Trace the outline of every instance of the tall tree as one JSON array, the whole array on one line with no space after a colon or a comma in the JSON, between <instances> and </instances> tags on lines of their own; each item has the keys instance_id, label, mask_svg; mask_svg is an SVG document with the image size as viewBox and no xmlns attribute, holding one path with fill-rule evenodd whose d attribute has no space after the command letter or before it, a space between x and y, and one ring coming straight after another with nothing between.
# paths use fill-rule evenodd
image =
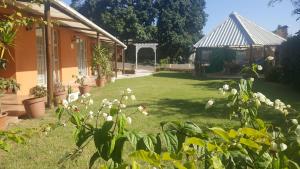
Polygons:
<instances>
[{"instance_id":1,"label":"tall tree","mask_svg":"<svg viewBox=\"0 0 300 169\"><path fill-rule=\"evenodd\" d=\"M154 0L72 0L71 6L78 10L81 13L99 25L107 30L111 33L117 36L124 41L128 41L128 39L132 39L136 41L145 41L154 40L156 29L154 23L157 12L156 8L154 8Z\"/></svg>"},{"instance_id":2,"label":"tall tree","mask_svg":"<svg viewBox=\"0 0 300 169\"><path fill-rule=\"evenodd\" d=\"M300 0L290 0L292 4L294 7L294 9L292 13L296 15L298 15L297 20L299 20L300 18ZM282 0L270 0L269 2L269 6L270 4L271 6L278 2L284 1Z\"/></svg>"},{"instance_id":3,"label":"tall tree","mask_svg":"<svg viewBox=\"0 0 300 169\"><path fill-rule=\"evenodd\" d=\"M159 12L157 24L158 30L158 41L160 45L160 52L162 57L170 57L172 63L176 60L181 57L186 58L189 56L191 49L192 45L203 36L201 31L205 24L207 15L204 11L205 5L205 0L159 0L157 5Z\"/></svg>"}]
</instances>

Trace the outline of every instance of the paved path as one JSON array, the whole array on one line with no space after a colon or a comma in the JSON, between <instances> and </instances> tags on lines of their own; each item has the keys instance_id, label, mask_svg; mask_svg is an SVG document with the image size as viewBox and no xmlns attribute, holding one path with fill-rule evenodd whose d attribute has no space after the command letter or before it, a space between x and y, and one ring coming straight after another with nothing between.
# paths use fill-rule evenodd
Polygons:
<instances>
[{"instance_id":1,"label":"paved path","mask_svg":"<svg viewBox=\"0 0 300 169\"><path fill-rule=\"evenodd\" d=\"M121 74L117 76L117 80L118 79L133 78L140 77L148 76L153 74L154 72L154 71L142 69L137 69L136 71L135 69L135 74Z\"/></svg>"}]
</instances>

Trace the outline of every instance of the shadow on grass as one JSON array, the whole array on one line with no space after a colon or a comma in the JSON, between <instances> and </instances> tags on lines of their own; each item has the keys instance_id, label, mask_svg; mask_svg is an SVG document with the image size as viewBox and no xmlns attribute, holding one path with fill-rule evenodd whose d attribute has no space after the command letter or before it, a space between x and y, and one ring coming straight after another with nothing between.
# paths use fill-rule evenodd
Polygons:
<instances>
[{"instance_id":1,"label":"shadow on grass","mask_svg":"<svg viewBox=\"0 0 300 169\"><path fill-rule=\"evenodd\" d=\"M194 77L191 73L179 72L161 72L153 74L154 77L172 78L181 79L188 79L193 80L197 80L200 78Z\"/></svg>"},{"instance_id":2,"label":"shadow on grass","mask_svg":"<svg viewBox=\"0 0 300 169\"><path fill-rule=\"evenodd\" d=\"M156 102L156 107L159 111L158 112L154 112L154 115L160 118L164 118L166 116L171 116L176 115L179 113L188 117L191 118L198 116L204 116L212 118L223 119L228 117L221 105L222 105L226 102L221 100L215 101L219 104L208 110L205 109L206 101L200 102L202 101L196 101L181 99L161 99Z\"/></svg>"}]
</instances>

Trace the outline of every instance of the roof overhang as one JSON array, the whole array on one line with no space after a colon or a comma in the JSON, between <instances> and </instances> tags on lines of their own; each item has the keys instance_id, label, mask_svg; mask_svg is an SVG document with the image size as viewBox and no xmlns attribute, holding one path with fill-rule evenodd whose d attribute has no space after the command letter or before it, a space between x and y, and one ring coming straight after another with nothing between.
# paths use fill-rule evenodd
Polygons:
<instances>
[{"instance_id":1,"label":"roof overhang","mask_svg":"<svg viewBox=\"0 0 300 169\"><path fill-rule=\"evenodd\" d=\"M94 23L66 4L59 0L53 0L49 1L51 5L50 11L51 19L58 23L59 26L68 28L78 32L80 32L94 38L97 38L97 34L99 35L99 39L103 41L105 41L109 43L114 43L126 49L127 47L125 44L115 37L103 29L98 26ZM29 4L29 2L25 0L19 0L17 1L16 2L16 6L19 10L23 10L31 14L33 14L37 16L42 17L44 16L44 5L42 4ZM12 2L9 0L8 3Z\"/></svg>"}]
</instances>

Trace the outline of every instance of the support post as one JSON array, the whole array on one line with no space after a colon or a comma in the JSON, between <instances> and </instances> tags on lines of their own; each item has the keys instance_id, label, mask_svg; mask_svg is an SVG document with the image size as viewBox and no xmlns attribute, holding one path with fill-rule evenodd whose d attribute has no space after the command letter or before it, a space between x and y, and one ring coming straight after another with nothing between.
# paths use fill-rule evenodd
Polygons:
<instances>
[{"instance_id":1,"label":"support post","mask_svg":"<svg viewBox=\"0 0 300 169\"><path fill-rule=\"evenodd\" d=\"M51 39L52 41L51 25L51 21L50 8L51 4L50 4L49 0L46 0L44 3L44 19L47 23L45 26L45 30L46 48L46 54L47 78L47 107L52 108L53 106L52 102L53 100L53 76L52 57L52 44Z\"/></svg>"},{"instance_id":2,"label":"support post","mask_svg":"<svg viewBox=\"0 0 300 169\"><path fill-rule=\"evenodd\" d=\"M98 47L100 45L99 40L99 33L97 31L97 42L96 43Z\"/></svg>"},{"instance_id":3,"label":"support post","mask_svg":"<svg viewBox=\"0 0 300 169\"><path fill-rule=\"evenodd\" d=\"M116 41L114 46L115 52L114 53L115 57L114 55L115 61L115 67L114 65L115 69L115 77L117 77L117 71L118 73L117 66L117 45Z\"/></svg>"},{"instance_id":4,"label":"support post","mask_svg":"<svg viewBox=\"0 0 300 169\"><path fill-rule=\"evenodd\" d=\"M156 47L154 48L153 48L155 56L154 61L154 69L156 72L157 59L156 51Z\"/></svg>"},{"instance_id":5,"label":"support post","mask_svg":"<svg viewBox=\"0 0 300 169\"><path fill-rule=\"evenodd\" d=\"M138 69L138 52L139 48L136 46L135 56L136 58L136 64L135 69Z\"/></svg>"},{"instance_id":6,"label":"support post","mask_svg":"<svg viewBox=\"0 0 300 169\"><path fill-rule=\"evenodd\" d=\"M125 51L123 47L122 52L122 73L125 74Z\"/></svg>"},{"instance_id":7,"label":"support post","mask_svg":"<svg viewBox=\"0 0 300 169\"><path fill-rule=\"evenodd\" d=\"M253 59L254 61L253 56L253 47L251 43L250 47L250 51L249 53L250 55L249 60L249 64L252 65L253 63Z\"/></svg>"}]
</instances>

